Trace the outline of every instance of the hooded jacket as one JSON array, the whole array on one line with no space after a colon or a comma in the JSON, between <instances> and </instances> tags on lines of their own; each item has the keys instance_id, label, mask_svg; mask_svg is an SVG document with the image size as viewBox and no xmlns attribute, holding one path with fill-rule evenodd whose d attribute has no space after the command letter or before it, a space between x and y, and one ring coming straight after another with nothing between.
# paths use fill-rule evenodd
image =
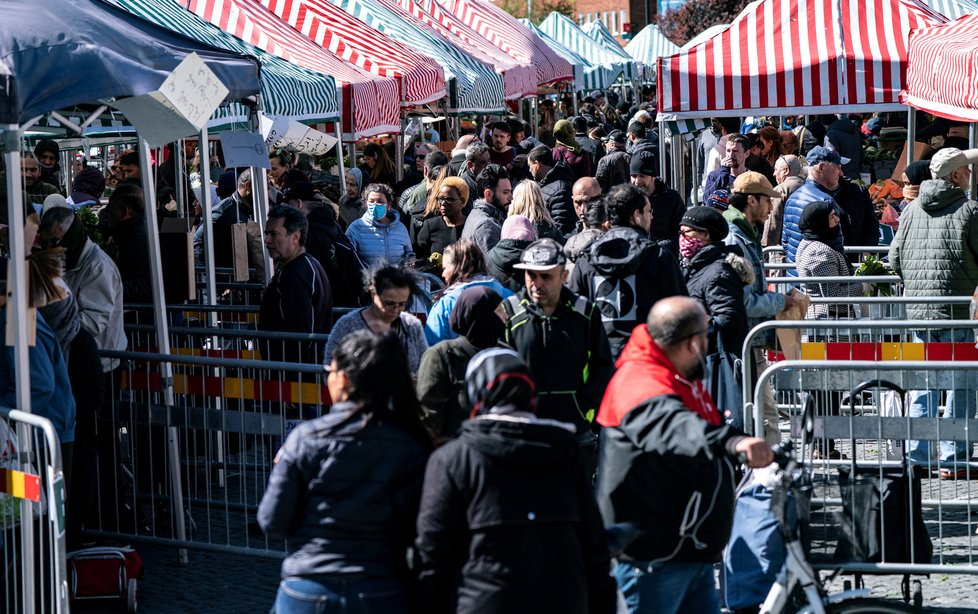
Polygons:
<instances>
[{"instance_id":1,"label":"hooded jacket","mask_svg":"<svg viewBox=\"0 0 978 614\"><path fill-rule=\"evenodd\" d=\"M921 184L919 197L905 208L901 218L900 225L889 250L889 260L893 269L904 281L904 296L972 296L978 283L978 202L968 199L960 188L944 180L927 180ZM969 319L969 305L912 304L907 305L908 319Z\"/></svg>"},{"instance_id":2,"label":"hooded jacket","mask_svg":"<svg viewBox=\"0 0 978 614\"><path fill-rule=\"evenodd\" d=\"M368 212L352 223L346 231L346 235L362 260L369 267L382 261L392 264L407 262L414 258L414 251L406 227L399 220L399 213L390 209L387 214L393 216L393 221L387 224L381 224L375 221Z\"/></svg>"},{"instance_id":3,"label":"hooded jacket","mask_svg":"<svg viewBox=\"0 0 978 614\"><path fill-rule=\"evenodd\" d=\"M551 168L540 182L540 187L543 194L546 208L550 213L563 235L572 234L578 218L573 205L572 196L572 187L577 178L571 168L562 162L556 162L555 166Z\"/></svg>"},{"instance_id":4,"label":"hooded jacket","mask_svg":"<svg viewBox=\"0 0 978 614\"><path fill-rule=\"evenodd\" d=\"M746 313L748 318L747 329L750 330L760 323L771 319L784 309L784 294L769 291L763 267L763 258L757 230L744 216L742 212L730 206L722 215L728 221L729 232L724 241L726 245L736 248L750 265L753 272L753 280L751 284L744 287L744 300Z\"/></svg>"},{"instance_id":5,"label":"hooded jacket","mask_svg":"<svg viewBox=\"0 0 978 614\"><path fill-rule=\"evenodd\" d=\"M621 523L634 523L643 533L624 549L624 559L636 561L668 561L710 563L718 561L729 537L733 516L735 477L730 454L742 434L731 426L724 424L703 383L685 379L650 337L646 325L636 327L617 364L618 370L608 386L597 419L603 427L600 439L601 451L597 485L598 504L606 527Z\"/></svg>"},{"instance_id":6,"label":"hooded jacket","mask_svg":"<svg viewBox=\"0 0 978 614\"><path fill-rule=\"evenodd\" d=\"M602 320L614 357L619 356L636 324L644 322L654 302L666 297L687 294L686 285L677 261L671 253L634 228L629 226L612 228L580 254L567 286L574 292L595 302L602 314Z\"/></svg>"},{"instance_id":7,"label":"hooded jacket","mask_svg":"<svg viewBox=\"0 0 978 614\"><path fill-rule=\"evenodd\" d=\"M486 254L499 242L503 223L506 217L506 212L480 198L475 201L471 213L466 219L461 238L474 240Z\"/></svg>"},{"instance_id":8,"label":"hooded jacket","mask_svg":"<svg viewBox=\"0 0 978 614\"><path fill-rule=\"evenodd\" d=\"M422 505L417 520L420 605L418 611L434 614L534 614L540 612L591 614L615 612L615 584L609 573L610 561L599 514L572 429L567 425L522 414L514 415L486 415L465 421L459 436L434 452L426 468Z\"/></svg>"},{"instance_id":9,"label":"hooded jacket","mask_svg":"<svg viewBox=\"0 0 978 614\"><path fill-rule=\"evenodd\" d=\"M443 341L456 338L458 334L450 323L450 315L461 293L468 288L479 286L485 286L491 289L505 299L514 294L494 278L488 275L478 274L463 282L457 283L446 289L442 295L434 304L428 314L425 324L425 336L429 347Z\"/></svg>"},{"instance_id":10,"label":"hooded jacket","mask_svg":"<svg viewBox=\"0 0 978 614\"><path fill-rule=\"evenodd\" d=\"M518 293L525 288L524 271L513 268L519 263L522 253L531 241L511 239L501 239L488 253L486 258L488 273L513 293Z\"/></svg>"},{"instance_id":11,"label":"hooded jacket","mask_svg":"<svg viewBox=\"0 0 978 614\"><path fill-rule=\"evenodd\" d=\"M127 343L123 322L123 288L119 269L109 256L90 239L86 239L73 267L70 254L64 279L71 289L79 306L82 327L93 336L100 350L122 351L126 349ZM102 357L101 361L103 373L113 369L119 365L119 358Z\"/></svg>"},{"instance_id":12,"label":"hooded jacket","mask_svg":"<svg viewBox=\"0 0 978 614\"><path fill-rule=\"evenodd\" d=\"M734 266L735 261L740 271L750 271L750 265L742 257L730 253L726 245L713 243L705 246L688 261L684 263L684 274L689 295L702 303L716 328L710 337L710 354L719 350L718 338L723 344L725 351L739 357L742 353L744 341L749 330L744 299L744 289L748 282Z\"/></svg>"},{"instance_id":13,"label":"hooded jacket","mask_svg":"<svg viewBox=\"0 0 978 614\"><path fill-rule=\"evenodd\" d=\"M322 417L301 423L290 433L278 454L257 514L257 521L270 539L288 539L289 554L282 564L282 578L383 578L401 580L406 576L405 553L413 538L415 519L420 497L426 454L422 445L401 428L381 418L365 419L352 403L337 403Z\"/></svg>"}]
</instances>

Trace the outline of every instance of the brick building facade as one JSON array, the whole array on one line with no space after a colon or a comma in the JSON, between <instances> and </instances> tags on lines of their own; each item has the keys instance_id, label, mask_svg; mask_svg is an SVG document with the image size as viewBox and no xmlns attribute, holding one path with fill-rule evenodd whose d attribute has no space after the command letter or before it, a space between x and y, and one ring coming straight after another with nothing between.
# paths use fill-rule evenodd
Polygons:
<instances>
[{"instance_id":1,"label":"brick building facade","mask_svg":"<svg viewBox=\"0 0 978 614\"><path fill-rule=\"evenodd\" d=\"M650 17L654 19L657 9L657 0L577 0L575 7L575 18L580 25L593 21L601 20L611 33L624 43L622 34L627 31L633 34L638 32L649 23Z\"/></svg>"}]
</instances>

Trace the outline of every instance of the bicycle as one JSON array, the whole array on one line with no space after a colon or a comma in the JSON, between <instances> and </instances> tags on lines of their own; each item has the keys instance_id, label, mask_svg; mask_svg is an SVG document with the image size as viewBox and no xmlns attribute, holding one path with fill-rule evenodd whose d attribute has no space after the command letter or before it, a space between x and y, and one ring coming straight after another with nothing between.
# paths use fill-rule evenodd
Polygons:
<instances>
[{"instance_id":1,"label":"bicycle","mask_svg":"<svg viewBox=\"0 0 978 614\"><path fill-rule=\"evenodd\" d=\"M920 611L910 606L870 597L870 589L847 590L837 593L829 593L825 588L825 584L809 562L802 544L800 522L792 527L788 520L788 508L792 500L787 494L793 493L795 501L807 501L805 490L811 482L808 468L794 457L794 443L789 440L775 449L775 461L781 469L781 473L772 493L771 509L778 523L786 549L786 559L783 567L760 609L760 614L780 614L791 611L807 614L903 614Z\"/></svg>"}]
</instances>

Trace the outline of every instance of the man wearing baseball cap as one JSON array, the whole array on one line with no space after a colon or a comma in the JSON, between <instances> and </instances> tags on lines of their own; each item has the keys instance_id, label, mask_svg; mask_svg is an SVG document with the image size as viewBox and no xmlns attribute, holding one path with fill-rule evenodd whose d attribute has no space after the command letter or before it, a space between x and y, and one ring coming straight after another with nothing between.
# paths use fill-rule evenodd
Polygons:
<instances>
[{"instance_id":1,"label":"man wearing baseball cap","mask_svg":"<svg viewBox=\"0 0 978 614\"><path fill-rule=\"evenodd\" d=\"M879 244L879 223L874 206L865 189L844 176L842 167L850 161L833 150L823 146L814 146L806 156L809 166L809 179L785 201L782 234L782 243L787 261L794 262L796 250L802 238L798 223L801 212L810 203L820 201L832 202L836 207L841 221L842 233L842 244L850 246L874 246Z\"/></svg>"},{"instance_id":2,"label":"man wearing baseball cap","mask_svg":"<svg viewBox=\"0 0 978 614\"><path fill-rule=\"evenodd\" d=\"M978 149L944 148L935 153L930 162L930 171L935 179L922 181L914 206L905 208L889 251L889 261L894 271L903 279L905 297L939 296L970 297L978 286L978 202L967 197L971 174L970 165L978 162ZM939 459L941 479L967 478L970 449L963 441L940 441ZM909 303L907 307L907 319L918 320L969 319L969 306L928 303ZM974 394L962 382L948 391L946 418L974 418L977 407ZM910 391L909 416L914 417L937 417L939 391ZM962 329L929 331L915 335L916 341L943 342L975 342L971 330ZM934 456L927 441L911 440L907 451L911 463L928 466Z\"/></svg>"},{"instance_id":3,"label":"man wearing baseball cap","mask_svg":"<svg viewBox=\"0 0 978 614\"><path fill-rule=\"evenodd\" d=\"M620 130L613 130L606 136L601 139L605 149L605 155L598 161L595 177L600 185L602 192L606 192L616 185L628 183L630 178L629 169L630 156L626 151L627 136Z\"/></svg>"},{"instance_id":4,"label":"man wearing baseball cap","mask_svg":"<svg viewBox=\"0 0 978 614\"><path fill-rule=\"evenodd\" d=\"M539 398L537 416L574 424L582 454L587 458L589 475L593 474L597 464L597 440L590 425L613 371L611 351L601 318L601 313L593 302L572 292L563 285L567 279L566 260L561 245L552 239L541 239L529 245L514 268L525 272L526 289L502 302L507 318L502 341L520 354L532 371L537 382Z\"/></svg>"}]
</instances>

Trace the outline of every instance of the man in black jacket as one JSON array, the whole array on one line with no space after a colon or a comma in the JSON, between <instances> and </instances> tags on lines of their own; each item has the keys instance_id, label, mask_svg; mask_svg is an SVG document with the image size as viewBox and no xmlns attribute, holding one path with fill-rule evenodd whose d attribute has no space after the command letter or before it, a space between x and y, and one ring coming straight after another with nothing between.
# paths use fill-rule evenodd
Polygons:
<instances>
[{"instance_id":1,"label":"man in black jacket","mask_svg":"<svg viewBox=\"0 0 978 614\"><path fill-rule=\"evenodd\" d=\"M116 261L122 282L124 304L148 303L152 302L152 283L149 248L145 214L144 194L142 188L133 184L125 184L118 187L113 193L106 208L106 215L111 237L118 247Z\"/></svg>"},{"instance_id":2,"label":"man in black jacket","mask_svg":"<svg viewBox=\"0 0 978 614\"><path fill-rule=\"evenodd\" d=\"M629 182L630 175L629 168L630 156L625 150L626 136L621 130L614 130L607 136L602 138L605 147L606 155L598 162L595 176L603 192L606 192L615 186Z\"/></svg>"},{"instance_id":3,"label":"man in black jacket","mask_svg":"<svg viewBox=\"0 0 978 614\"><path fill-rule=\"evenodd\" d=\"M602 319L615 359L619 356L634 327L645 320L652 306L659 300L671 296L688 294L676 257L648 237L654 218L649 200L643 191L632 185L621 185L613 188L604 198L611 229L580 254L568 284L570 290L595 302L602 313Z\"/></svg>"},{"instance_id":4,"label":"man in black jacket","mask_svg":"<svg viewBox=\"0 0 978 614\"><path fill-rule=\"evenodd\" d=\"M574 231L578 218L574 209L572 194L573 185L576 179L574 172L568 165L561 161L555 162L550 148L541 144L533 149L528 156L529 169L534 180L538 182L544 197L546 207L564 235L570 234Z\"/></svg>"},{"instance_id":5,"label":"man in black jacket","mask_svg":"<svg viewBox=\"0 0 978 614\"><path fill-rule=\"evenodd\" d=\"M682 198L676 190L670 188L657 176L659 171L655 156L647 152L641 151L632 154L630 164L631 184L645 191L651 204L654 221L650 233L651 237L660 242L666 242L673 255L678 256L678 238L680 221L686 210L686 206Z\"/></svg>"},{"instance_id":6,"label":"man in black jacket","mask_svg":"<svg viewBox=\"0 0 978 614\"><path fill-rule=\"evenodd\" d=\"M570 291L564 285L567 278L566 259L559 244L551 239L541 239L527 247L515 268L525 271L526 289L502 303L508 317L502 341L517 351L531 368L536 380L540 397L537 415L570 423L576 427L582 451L590 457L589 465L592 469L596 464L596 439L591 430L591 422L601 396L613 370L613 363L606 333L601 321L601 313L593 302Z\"/></svg>"},{"instance_id":7,"label":"man in black jacket","mask_svg":"<svg viewBox=\"0 0 978 614\"><path fill-rule=\"evenodd\" d=\"M735 482L732 459L742 453L751 467L764 467L774 459L771 449L763 439L748 436L725 424L701 380L710 318L698 301L684 297L671 297L655 304L646 323L636 327L618 363L619 367L604 396L597 420L602 426L601 444L602 450L597 489L598 504L606 527L623 523L634 524L640 535L624 549L614 573L632 614L672 612L720 613L720 604L713 571L728 540L733 520Z\"/></svg>"},{"instance_id":8,"label":"man in black jacket","mask_svg":"<svg viewBox=\"0 0 978 614\"><path fill-rule=\"evenodd\" d=\"M308 233L308 221L303 213L288 205L279 205L269 211L265 229L265 245L275 264L275 274L262 296L258 328L263 331L322 334L328 333L332 323L332 300L328 278L319 262L306 252L305 246ZM267 360L316 364L321 363L322 354L318 344L312 342L271 341L263 345L263 358Z\"/></svg>"}]
</instances>

